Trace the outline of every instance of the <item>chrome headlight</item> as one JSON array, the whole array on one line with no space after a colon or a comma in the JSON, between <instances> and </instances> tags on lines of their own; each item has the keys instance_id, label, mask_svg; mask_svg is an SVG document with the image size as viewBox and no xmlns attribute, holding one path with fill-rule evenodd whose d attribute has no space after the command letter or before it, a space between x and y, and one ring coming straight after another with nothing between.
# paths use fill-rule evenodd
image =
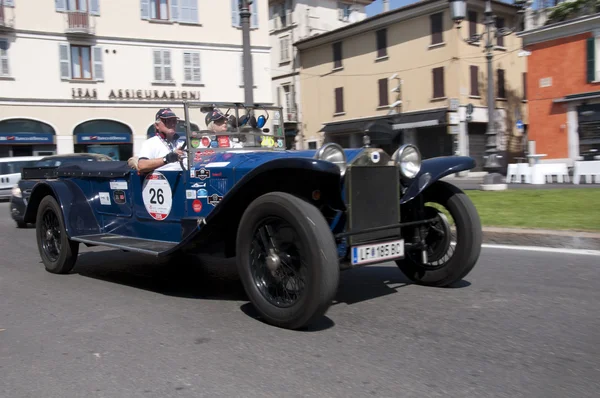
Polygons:
<instances>
[{"instance_id":1,"label":"chrome headlight","mask_svg":"<svg viewBox=\"0 0 600 398\"><path fill-rule=\"evenodd\" d=\"M22 193L18 185L15 185L12 189L12 195L15 197L21 198L22 197Z\"/></svg>"},{"instance_id":2,"label":"chrome headlight","mask_svg":"<svg viewBox=\"0 0 600 398\"><path fill-rule=\"evenodd\" d=\"M415 178L419 172L421 167L421 155L417 148L413 145L409 144L405 144L400 147L393 155L393 160L398 166L403 177L411 179Z\"/></svg>"},{"instance_id":3,"label":"chrome headlight","mask_svg":"<svg viewBox=\"0 0 600 398\"><path fill-rule=\"evenodd\" d=\"M347 159L342 147L338 144L334 143L327 143L320 148L315 155L315 159L322 160L334 163L339 166L342 176L345 172L347 167Z\"/></svg>"}]
</instances>

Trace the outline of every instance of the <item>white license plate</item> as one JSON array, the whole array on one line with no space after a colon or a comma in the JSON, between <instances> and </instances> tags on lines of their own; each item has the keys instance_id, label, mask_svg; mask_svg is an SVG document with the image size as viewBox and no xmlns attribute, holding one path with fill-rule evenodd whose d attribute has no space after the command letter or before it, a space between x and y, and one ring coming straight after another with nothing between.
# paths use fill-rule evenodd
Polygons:
<instances>
[{"instance_id":1,"label":"white license plate","mask_svg":"<svg viewBox=\"0 0 600 398\"><path fill-rule=\"evenodd\" d=\"M381 262L394 259L403 258L404 256L404 240L398 240L380 243L375 243L352 247L351 252L351 260L353 265L366 264L366 263Z\"/></svg>"}]
</instances>

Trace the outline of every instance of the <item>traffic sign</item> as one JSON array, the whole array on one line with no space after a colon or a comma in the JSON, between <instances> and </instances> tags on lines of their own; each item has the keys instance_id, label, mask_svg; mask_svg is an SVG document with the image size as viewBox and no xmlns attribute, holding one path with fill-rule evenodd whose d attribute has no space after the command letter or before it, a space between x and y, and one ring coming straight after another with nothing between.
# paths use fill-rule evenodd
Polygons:
<instances>
[{"instance_id":1,"label":"traffic sign","mask_svg":"<svg viewBox=\"0 0 600 398\"><path fill-rule=\"evenodd\" d=\"M523 124L522 120L518 119L520 120L517 120L516 125L517 129L522 129L524 128L524 124Z\"/></svg>"}]
</instances>

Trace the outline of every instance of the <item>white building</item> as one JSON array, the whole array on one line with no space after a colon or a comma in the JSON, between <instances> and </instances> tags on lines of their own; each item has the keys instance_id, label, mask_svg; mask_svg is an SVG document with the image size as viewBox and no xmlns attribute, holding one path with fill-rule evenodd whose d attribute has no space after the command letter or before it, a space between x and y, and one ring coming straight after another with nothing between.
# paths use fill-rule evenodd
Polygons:
<instances>
[{"instance_id":1,"label":"white building","mask_svg":"<svg viewBox=\"0 0 600 398\"><path fill-rule=\"evenodd\" d=\"M289 148L296 142L296 148L301 149L305 147L302 132L302 111L300 105L300 88L299 75L300 61L293 43L304 38L333 30L361 20L366 18L365 6L370 4L375 0L348 0L344 1L330 0L269 0L269 29L271 49L271 72L273 96L275 104L283 107L283 122L286 135L286 143Z\"/></svg>"},{"instance_id":2,"label":"white building","mask_svg":"<svg viewBox=\"0 0 600 398\"><path fill-rule=\"evenodd\" d=\"M157 109L169 106L183 119L183 107L176 102L182 99L198 99L204 101L244 101L242 58L242 34L236 0L35 0L35 9L31 0L0 0L0 157L38 154L88 152L112 153L121 160L138 153L142 143L153 131L152 127ZM251 40L254 72L254 100L258 103L272 103L267 0L255 0L252 6ZM205 127L203 115L198 109L191 116L192 122L201 128Z\"/></svg>"}]
</instances>

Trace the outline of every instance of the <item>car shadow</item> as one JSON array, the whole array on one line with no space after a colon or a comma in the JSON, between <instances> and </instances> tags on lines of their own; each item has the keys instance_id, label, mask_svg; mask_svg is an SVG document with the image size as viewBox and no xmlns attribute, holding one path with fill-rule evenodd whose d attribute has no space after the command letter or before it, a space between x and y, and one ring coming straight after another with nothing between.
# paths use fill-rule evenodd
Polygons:
<instances>
[{"instance_id":1,"label":"car shadow","mask_svg":"<svg viewBox=\"0 0 600 398\"><path fill-rule=\"evenodd\" d=\"M258 321L263 322L253 305L249 301L239 277L234 259L207 258L202 256L194 257L190 263L176 263L167 259L159 259L119 250L100 250L80 253L73 273L86 277L145 290L164 295L184 298L241 301L247 301L239 307L246 315ZM387 266L367 266L341 272L337 293L332 306L342 304L351 305L397 293L399 289L413 284L398 268ZM325 330L335 326L334 320L325 316L308 327L297 330L305 332L316 332ZM463 280L447 288L462 288L470 286L470 282Z\"/></svg>"}]
</instances>

